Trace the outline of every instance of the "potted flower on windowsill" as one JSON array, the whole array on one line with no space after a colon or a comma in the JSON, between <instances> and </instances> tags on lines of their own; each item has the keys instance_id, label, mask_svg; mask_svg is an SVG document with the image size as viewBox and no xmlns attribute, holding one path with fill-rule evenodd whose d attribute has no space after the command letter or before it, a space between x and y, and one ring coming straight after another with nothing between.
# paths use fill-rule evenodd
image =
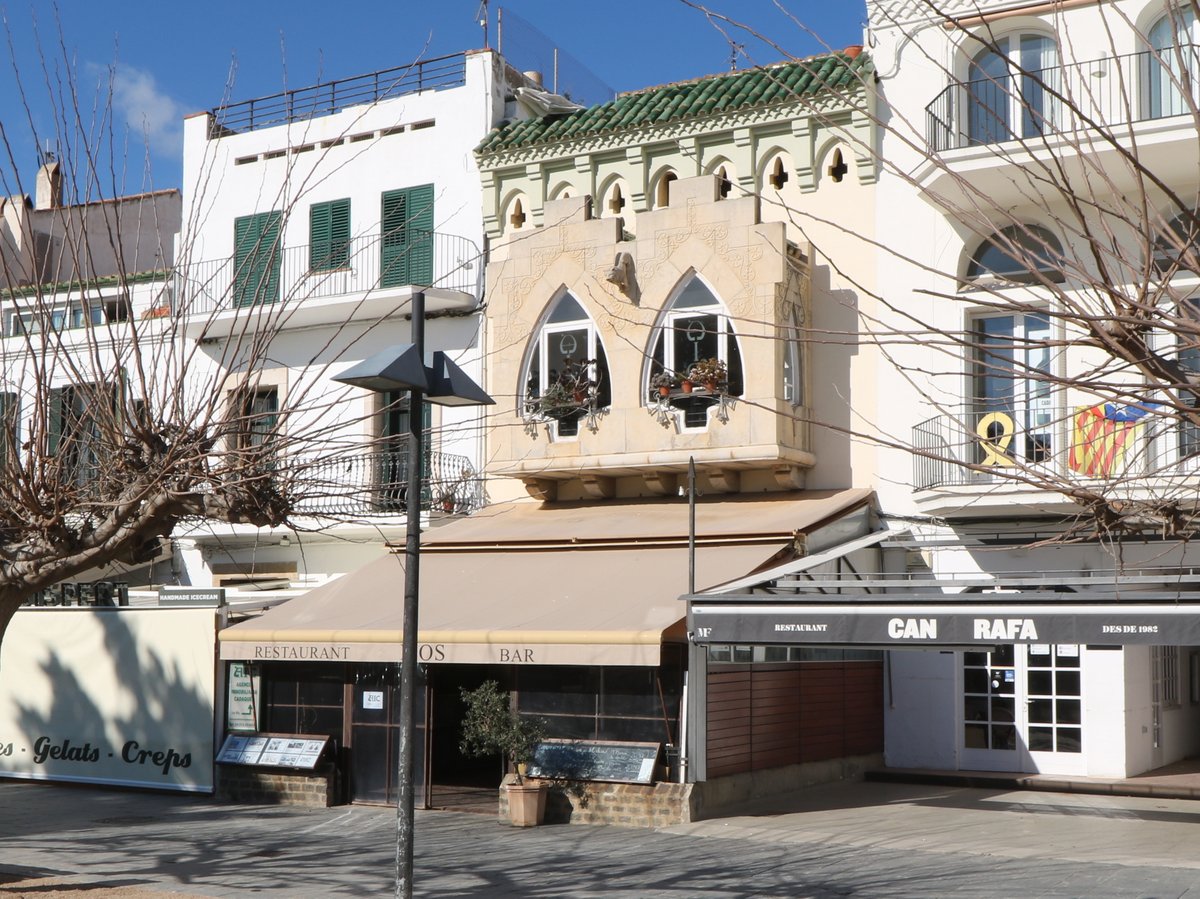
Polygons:
<instances>
[{"instance_id":1,"label":"potted flower on windowsill","mask_svg":"<svg viewBox=\"0 0 1200 899\"><path fill-rule=\"evenodd\" d=\"M559 419L579 408L579 404L574 399L574 392L559 382L552 382L540 396L532 397L527 402L528 411L550 418Z\"/></svg>"},{"instance_id":2,"label":"potted flower on windowsill","mask_svg":"<svg viewBox=\"0 0 1200 899\"><path fill-rule=\"evenodd\" d=\"M711 393L723 392L726 388L728 383L728 373L726 363L718 358L712 357L697 361L690 366L687 377L693 382L702 386Z\"/></svg>"},{"instance_id":3,"label":"potted flower on windowsill","mask_svg":"<svg viewBox=\"0 0 1200 899\"><path fill-rule=\"evenodd\" d=\"M650 385L653 391L663 398L668 397L671 391L679 387L679 378L672 372L662 370L655 374L651 379Z\"/></svg>"},{"instance_id":4,"label":"potted flower on windowsill","mask_svg":"<svg viewBox=\"0 0 1200 899\"><path fill-rule=\"evenodd\" d=\"M462 689L461 695L465 705L460 748L465 754L473 756L501 755L516 773L516 781L505 786L508 799L510 822L516 826L535 826L541 823L544 815L547 787L545 783L532 784L524 780L524 771L533 758L536 747L544 737L544 726L542 720L523 717L512 708L508 694L502 690L496 681L486 681L474 690Z\"/></svg>"}]
</instances>

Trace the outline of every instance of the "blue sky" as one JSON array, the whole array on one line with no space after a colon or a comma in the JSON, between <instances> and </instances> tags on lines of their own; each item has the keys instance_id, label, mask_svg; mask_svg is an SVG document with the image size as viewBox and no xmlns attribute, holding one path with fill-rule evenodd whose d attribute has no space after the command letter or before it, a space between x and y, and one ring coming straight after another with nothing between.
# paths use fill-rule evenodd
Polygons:
<instances>
[{"instance_id":1,"label":"blue sky","mask_svg":"<svg viewBox=\"0 0 1200 899\"><path fill-rule=\"evenodd\" d=\"M17 160L21 184L17 184L6 161L0 161L0 193L30 192L37 159L31 129L44 137L54 135L56 115L45 85L63 78L65 54L81 86L81 117L92 119L96 86L114 71L117 169L125 191L179 186L181 117L219 104L227 94L233 101L405 64L421 56L437 56L482 46L484 33L478 22L479 0L316 2L309 0L210 0L202 4L137 1L58 0L58 4L36 0L32 6L8 6L9 47L3 52L27 86L28 115L8 71L0 80L0 124ZM505 8L504 54L524 69L538 64L539 39L527 30L530 24L612 88L621 91L728 70L731 52L729 43L703 14L680 0L515 0L502 4L490 3L491 43L495 47L497 8ZM788 53L803 56L862 42L863 0L707 0L708 8L753 25ZM740 66L778 60L781 52L741 34ZM49 62L46 75L38 55L36 31ZM149 139L149 175L146 170L145 134Z\"/></svg>"}]
</instances>

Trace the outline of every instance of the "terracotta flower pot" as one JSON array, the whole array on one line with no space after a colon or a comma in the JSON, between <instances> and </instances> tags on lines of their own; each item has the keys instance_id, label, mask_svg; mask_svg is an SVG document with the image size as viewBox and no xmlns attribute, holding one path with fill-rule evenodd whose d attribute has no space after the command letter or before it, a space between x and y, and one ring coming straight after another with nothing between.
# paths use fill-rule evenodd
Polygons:
<instances>
[{"instance_id":1,"label":"terracotta flower pot","mask_svg":"<svg viewBox=\"0 0 1200 899\"><path fill-rule=\"evenodd\" d=\"M694 385L690 380L683 380L680 385L683 392L688 394L692 393Z\"/></svg>"},{"instance_id":2,"label":"terracotta flower pot","mask_svg":"<svg viewBox=\"0 0 1200 899\"><path fill-rule=\"evenodd\" d=\"M863 49L863 45L851 45L844 48L843 53L850 59L855 59L860 55Z\"/></svg>"},{"instance_id":3,"label":"terracotta flower pot","mask_svg":"<svg viewBox=\"0 0 1200 899\"><path fill-rule=\"evenodd\" d=\"M666 386L659 386L658 389L658 393L660 397L668 397L670 393L670 388Z\"/></svg>"},{"instance_id":4,"label":"terracotta flower pot","mask_svg":"<svg viewBox=\"0 0 1200 899\"><path fill-rule=\"evenodd\" d=\"M523 782L507 784L506 788L509 805L509 820L515 826L527 827L540 825L544 818L547 789L546 783L536 783Z\"/></svg>"}]
</instances>

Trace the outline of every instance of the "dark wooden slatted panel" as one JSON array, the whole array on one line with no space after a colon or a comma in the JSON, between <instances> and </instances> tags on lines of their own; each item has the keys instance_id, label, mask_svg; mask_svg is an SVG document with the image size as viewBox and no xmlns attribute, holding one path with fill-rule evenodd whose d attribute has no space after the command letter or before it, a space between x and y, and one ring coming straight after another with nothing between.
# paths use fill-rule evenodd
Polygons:
<instances>
[{"instance_id":1,"label":"dark wooden slatted panel","mask_svg":"<svg viewBox=\"0 0 1200 899\"><path fill-rule=\"evenodd\" d=\"M881 662L808 662L800 663L728 666L710 669L708 685L708 773L710 777L881 751L883 744L883 679Z\"/></svg>"}]
</instances>

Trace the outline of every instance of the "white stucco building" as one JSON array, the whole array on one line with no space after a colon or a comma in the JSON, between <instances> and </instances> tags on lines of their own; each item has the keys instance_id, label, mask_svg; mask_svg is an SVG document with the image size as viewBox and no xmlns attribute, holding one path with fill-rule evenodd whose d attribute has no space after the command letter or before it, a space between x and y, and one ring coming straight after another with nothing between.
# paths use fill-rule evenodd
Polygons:
<instances>
[{"instance_id":1,"label":"white stucco building","mask_svg":"<svg viewBox=\"0 0 1200 899\"><path fill-rule=\"evenodd\" d=\"M1140 374L1084 340L1082 318L1115 316L1113 295L1146 296L1172 311L1194 290L1195 272L1164 273L1156 239L1195 207L1196 124L1186 92L1196 70L1193 11L1154 0L1108 3L952 2L930 6L898 0L872 0L868 36L879 79L882 169L877 190L878 284L882 285L882 318L867 329L906 336L888 342L889 365L881 367L872 427L917 451L880 450L880 505L909 533L892 544L888 594L911 604L903 620L937 619L939 594L964 594L973 619L1016 621L947 651L892 653L886 752L888 766L1130 776L1200 751L1200 657L1189 636L1196 613L1179 606L1195 588L1196 552L1157 531L1098 539L1054 540L1078 524L1082 508L1065 494L1075 484L1113 505L1159 497L1188 509L1195 485L1192 426L1147 413ZM1175 617L1155 618L1147 603L1163 604ZM916 631L896 642L921 643Z\"/></svg>"},{"instance_id":2,"label":"white stucco building","mask_svg":"<svg viewBox=\"0 0 1200 899\"><path fill-rule=\"evenodd\" d=\"M290 410L282 426L290 452L305 460L318 460L308 472L318 489L309 489L296 532L206 524L178 540L189 582L250 589L311 586L372 559L403 534L403 435L407 432L407 400L344 387L330 380L346 368L390 346L410 342L411 297L425 290L427 352L443 350L478 382L483 377L478 318L474 313L481 295L484 237L479 215L480 189L471 150L504 115L518 115L512 91L524 81L491 51L459 54L222 106L186 119L184 155L184 209L175 307L196 369L226 371L229 397L271 427L279 410ZM432 407L425 424L430 430L426 505L434 523L482 505L480 411ZM266 358L248 380L240 373L249 355Z\"/></svg>"}]
</instances>

